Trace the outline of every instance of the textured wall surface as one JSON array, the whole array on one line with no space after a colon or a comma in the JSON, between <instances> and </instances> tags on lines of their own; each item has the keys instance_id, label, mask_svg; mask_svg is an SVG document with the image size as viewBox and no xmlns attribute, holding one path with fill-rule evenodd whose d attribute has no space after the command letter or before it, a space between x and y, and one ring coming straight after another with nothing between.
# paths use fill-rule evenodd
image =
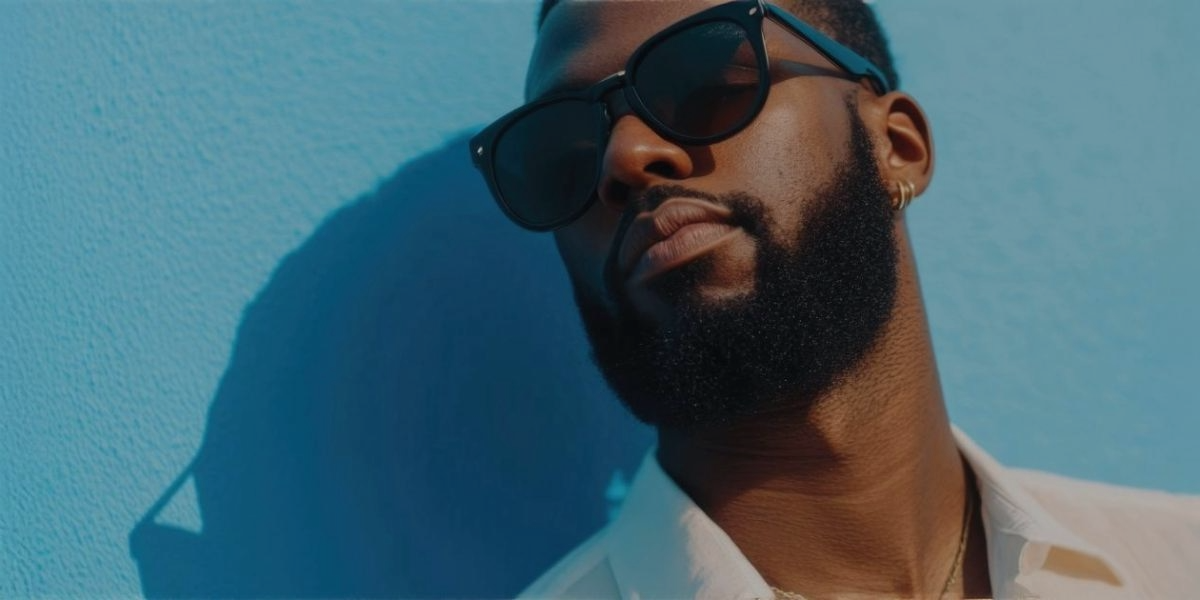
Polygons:
<instances>
[{"instance_id":1,"label":"textured wall surface","mask_svg":"<svg viewBox=\"0 0 1200 600\"><path fill-rule=\"evenodd\" d=\"M0 1L0 596L511 594L564 549L603 522L607 499L650 438L624 416L591 369L550 240L518 232L500 218L468 164L462 135L518 103L535 8L531 2L306 2L77 3ZM1119 483L1200 493L1200 405L1189 379L1200 364L1199 206L1195 199L1200 80L1193 76L1200 12L1195 3L878 0L907 88L922 102L933 122L939 162L933 187L909 212L948 403L955 420L1004 462ZM477 565L471 578L447 566L457 562Z\"/></svg>"}]
</instances>

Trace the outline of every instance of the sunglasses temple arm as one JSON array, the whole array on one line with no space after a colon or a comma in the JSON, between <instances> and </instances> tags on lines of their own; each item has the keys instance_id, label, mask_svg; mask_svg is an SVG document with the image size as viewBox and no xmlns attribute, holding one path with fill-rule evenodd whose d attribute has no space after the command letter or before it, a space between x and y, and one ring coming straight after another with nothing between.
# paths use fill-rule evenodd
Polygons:
<instances>
[{"instance_id":1,"label":"sunglasses temple arm","mask_svg":"<svg viewBox=\"0 0 1200 600\"><path fill-rule=\"evenodd\" d=\"M836 78L854 82L860 81L861 77L841 70L828 68L790 60L780 59L773 62L781 69L786 71L788 75L795 76L819 76Z\"/></svg>"},{"instance_id":2,"label":"sunglasses temple arm","mask_svg":"<svg viewBox=\"0 0 1200 600\"><path fill-rule=\"evenodd\" d=\"M766 15L809 43L824 56L852 75L857 79L863 77L870 79L876 92L881 95L893 91L886 78L876 66L866 59L785 11L772 5L763 3L766 7Z\"/></svg>"}]
</instances>

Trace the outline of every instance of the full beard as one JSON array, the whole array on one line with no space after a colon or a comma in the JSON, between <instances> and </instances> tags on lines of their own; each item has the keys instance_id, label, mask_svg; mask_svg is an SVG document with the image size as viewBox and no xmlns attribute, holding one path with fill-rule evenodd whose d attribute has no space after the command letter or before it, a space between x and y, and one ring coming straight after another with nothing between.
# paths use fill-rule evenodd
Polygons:
<instances>
[{"instance_id":1,"label":"full beard","mask_svg":"<svg viewBox=\"0 0 1200 600\"><path fill-rule=\"evenodd\" d=\"M653 426L682 430L733 424L762 414L807 409L868 354L891 315L896 294L898 261L889 195L875 163L870 138L855 111L851 110L850 158L838 168L831 182L818 193L797 241L776 240L762 201L742 193L714 197L688 192L733 209L734 219L758 244L754 287L751 293L724 301L706 301L695 292L709 265L703 258L658 277L656 291L670 298L676 317L669 326L652 325L639 316L619 281L609 279L609 291L617 314L575 286L575 296L596 362L613 391L638 419Z\"/></svg>"}]
</instances>

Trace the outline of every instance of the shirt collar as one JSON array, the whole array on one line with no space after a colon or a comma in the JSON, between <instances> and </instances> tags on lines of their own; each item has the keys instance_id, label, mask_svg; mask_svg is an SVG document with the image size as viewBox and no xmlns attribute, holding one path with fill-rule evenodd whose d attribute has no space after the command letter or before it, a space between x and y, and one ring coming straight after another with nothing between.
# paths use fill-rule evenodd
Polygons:
<instances>
[{"instance_id":1,"label":"shirt collar","mask_svg":"<svg viewBox=\"0 0 1200 600\"><path fill-rule=\"evenodd\" d=\"M1021 585L1024 578L1046 567L1052 559L1057 567L1087 578L1099 579L1115 586L1130 580L1111 557L1092 544L1086 542L1047 512L1043 506L1022 486L1014 480L1010 472L984 451L956 426L951 426L960 452L973 470L982 503L982 517L988 540L989 569L994 593L998 597L1020 597L1030 592Z\"/></svg>"},{"instance_id":2,"label":"shirt collar","mask_svg":"<svg viewBox=\"0 0 1200 600\"><path fill-rule=\"evenodd\" d=\"M754 598L773 598L773 592L728 536L663 471L655 456L657 447L652 447L644 459L624 501L619 516L612 524L610 536L613 546L608 560L623 599L634 600L653 598L695 598L699 600L748 600Z\"/></svg>"},{"instance_id":3,"label":"shirt collar","mask_svg":"<svg viewBox=\"0 0 1200 600\"><path fill-rule=\"evenodd\" d=\"M656 458L656 448L649 449L623 503L620 514L611 525L609 562L623 600L640 600L646 598L687 597L699 600L773 598L772 590L728 536L663 471ZM1043 568L1057 551L1054 561L1071 563L1079 573L1118 583L1128 580L1109 557L1081 539L1046 512L1032 496L1015 482L1003 467L956 427L952 428L959 450L974 471L982 501L982 515L988 539L988 552L993 592L997 598L1027 595L1020 578Z\"/></svg>"}]
</instances>

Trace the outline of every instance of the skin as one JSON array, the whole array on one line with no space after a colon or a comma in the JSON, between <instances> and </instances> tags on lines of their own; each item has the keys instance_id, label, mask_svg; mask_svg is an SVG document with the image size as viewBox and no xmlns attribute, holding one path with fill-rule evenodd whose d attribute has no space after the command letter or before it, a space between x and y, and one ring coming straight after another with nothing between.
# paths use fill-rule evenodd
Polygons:
<instances>
[{"instance_id":1,"label":"skin","mask_svg":"<svg viewBox=\"0 0 1200 600\"><path fill-rule=\"evenodd\" d=\"M819 397L810 410L771 415L731 426L686 431L659 430L659 460L665 470L728 535L769 583L813 599L859 597L938 597L958 546L966 497L976 491L956 447L944 404L904 213L896 212L894 224L899 255L897 301L879 340L862 362ZM911 181L921 194L930 182L935 161L927 119L914 99L901 91L878 97L867 85L826 77L795 77L775 82L761 115L738 135L713 145L692 148L663 139L632 114L617 119L603 162L598 201L582 219L554 233L566 269L578 288L598 299L605 298L603 267L616 242L622 213L639 210L637 195L657 185L674 184L715 194L742 190L765 200L781 235L790 240L803 233L806 210L816 189L830 180L837 164L846 158L849 131L845 94L857 95L857 110L875 145L877 166L886 182ZM567 2L554 9L543 26L531 62L526 91L530 98L561 89L581 88L623 68L628 55L648 37L676 21L717 2L694 0L663 2ZM713 268L698 288L704 298L714 300L747 293L753 281L755 246L748 237L735 235L709 253ZM949 597L990 597L984 530L976 509L962 573ZM770 55L827 67L834 66L806 45L768 21L766 35ZM631 282L630 296L644 317L669 325L671 308L651 290Z\"/></svg>"}]
</instances>

